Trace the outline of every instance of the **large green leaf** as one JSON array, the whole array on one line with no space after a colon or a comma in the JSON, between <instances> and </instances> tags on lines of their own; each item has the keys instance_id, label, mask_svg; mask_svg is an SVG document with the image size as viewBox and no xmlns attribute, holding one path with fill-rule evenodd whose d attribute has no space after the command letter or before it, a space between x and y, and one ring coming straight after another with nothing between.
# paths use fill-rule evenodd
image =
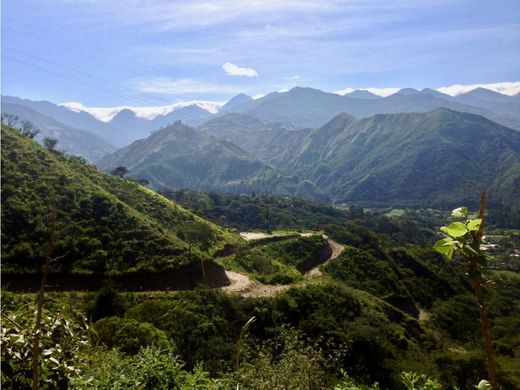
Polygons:
<instances>
[{"instance_id":1,"label":"large green leaf","mask_svg":"<svg viewBox=\"0 0 520 390\"><path fill-rule=\"evenodd\" d=\"M478 218L479 219L474 219L469 221L466 226L469 231L477 231L480 227L482 223L482 219Z\"/></svg>"},{"instance_id":2,"label":"large green leaf","mask_svg":"<svg viewBox=\"0 0 520 390\"><path fill-rule=\"evenodd\" d=\"M460 207L453 210L452 211L452 216L457 217L463 217L467 215L468 211L467 207Z\"/></svg>"},{"instance_id":3,"label":"large green leaf","mask_svg":"<svg viewBox=\"0 0 520 390\"><path fill-rule=\"evenodd\" d=\"M434 244L433 248L440 253L444 255L449 259L451 259L453 255L455 242L450 238L445 238L443 239L438 241Z\"/></svg>"},{"instance_id":4,"label":"large green leaf","mask_svg":"<svg viewBox=\"0 0 520 390\"><path fill-rule=\"evenodd\" d=\"M461 222L455 222L451 224L450 225L441 227L441 230L450 236L455 238L460 237L465 235L468 231L465 224Z\"/></svg>"}]
</instances>

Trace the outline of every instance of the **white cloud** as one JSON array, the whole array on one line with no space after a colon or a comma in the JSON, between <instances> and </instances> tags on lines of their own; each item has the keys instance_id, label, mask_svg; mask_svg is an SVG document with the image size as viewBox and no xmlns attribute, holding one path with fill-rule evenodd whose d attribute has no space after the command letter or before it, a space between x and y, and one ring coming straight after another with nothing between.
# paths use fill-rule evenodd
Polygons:
<instances>
[{"instance_id":1,"label":"white cloud","mask_svg":"<svg viewBox=\"0 0 520 390\"><path fill-rule=\"evenodd\" d=\"M181 101L169 105L157 106L128 106L106 107L89 107L77 102L70 102L62 103L59 105L76 112L86 112L94 116L95 118L104 122L108 122L121 111L125 109L133 111L136 115L138 117L150 120L154 119L157 115L164 115L181 108L195 105L211 113L217 113L225 102L211 101L195 101Z\"/></svg>"},{"instance_id":2,"label":"white cloud","mask_svg":"<svg viewBox=\"0 0 520 390\"><path fill-rule=\"evenodd\" d=\"M217 85L194 79L180 79L174 80L167 78L152 78L154 79L142 80L136 83L136 89L141 92L169 95L196 94L215 94L238 93L243 92L243 88L227 85Z\"/></svg>"},{"instance_id":3,"label":"white cloud","mask_svg":"<svg viewBox=\"0 0 520 390\"><path fill-rule=\"evenodd\" d=\"M340 95L344 95L355 91L356 90L367 91L376 95L383 97L389 96L398 92L401 88L394 87L384 88L377 88L373 87L365 88L360 88L354 89L356 88L347 87L347 88L333 92Z\"/></svg>"},{"instance_id":4,"label":"white cloud","mask_svg":"<svg viewBox=\"0 0 520 390\"><path fill-rule=\"evenodd\" d=\"M77 112L86 112L90 114L95 117L95 118L104 122L108 122L119 112L126 107L88 107L78 102L68 102L59 104L59 105L67 108L72 111Z\"/></svg>"},{"instance_id":5,"label":"white cloud","mask_svg":"<svg viewBox=\"0 0 520 390\"><path fill-rule=\"evenodd\" d=\"M227 62L222 65L222 67L227 75L234 76L259 77L257 71L251 68L244 67L240 67L232 63L228 62Z\"/></svg>"},{"instance_id":6,"label":"white cloud","mask_svg":"<svg viewBox=\"0 0 520 390\"><path fill-rule=\"evenodd\" d=\"M298 74L295 74L295 75L287 77L284 78L287 80L299 80L299 78L300 78Z\"/></svg>"},{"instance_id":7,"label":"white cloud","mask_svg":"<svg viewBox=\"0 0 520 390\"><path fill-rule=\"evenodd\" d=\"M340 95L346 95L346 94L354 92L356 89L349 87L347 87L347 88L333 92L334 93Z\"/></svg>"},{"instance_id":8,"label":"white cloud","mask_svg":"<svg viewBox=\"0 0 520 390\"><path fill-rule=\"evenodd\" d=\"M471 91L480 87L494 91L503 94L512 96L520 93L520 82L502 82L500 83L474 84L468 85L463 85L457 84L445 87L438 88L437 91L453 96L456 96Z\"/></svg>"}]
</instances>

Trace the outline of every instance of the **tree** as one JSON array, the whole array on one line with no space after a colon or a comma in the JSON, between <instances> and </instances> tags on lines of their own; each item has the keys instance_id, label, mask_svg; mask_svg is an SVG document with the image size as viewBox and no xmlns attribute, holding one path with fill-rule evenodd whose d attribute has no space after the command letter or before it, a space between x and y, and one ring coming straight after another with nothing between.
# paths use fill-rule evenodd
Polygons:
<instances>
[{"instance_id":1,"label":"tree","mask_svg":"<svg viewBox=\"0 0 520 390\"><path fill-rule=\"evenodd\" d=\"M9 114L4 112L4 113L1 114L1 120L2 124L5 124L10 127L15 127L17 124L19 119L18 116L17 116L13 114Z\"/></svg>"},{"instance_id":2,"label":"tree","mask_svg":"<svg viewBox=\"0 0 520 390\"><path fill-rule=\"evenodd\" d=\"M487 267L487 259L481 250L481 244L484 226L484 218L486 201L484 192L480 197L480 202L479 217L471 220L468 216L468 209L465 207L458 208L452 211L452 216L459 218L463 218L463 221L454 222L447 226L444 226L440 229L446 237L438 241L434 245L434 249L444 255L450 260L455 253L462 257L476 297L480 316L487 358L488 374L488 378L493 389L498 390L495 369L493 347L487 315L482 284L483 280L482 273Z\"/></svg>"},{"instance_id":3,"label":"tree","mask_svg":"<svg viewBox=\"0 0 520 390\"><path fill-rule=\"evenodd\" d=\"M32 389L35 390L38 388L39 380L40 356L41 354L40 341L42 330L42 317L45 294L45 288L49 271L50 265L55 262L66 256L68 253L58 257L52 257L54 251L55 243L56 219L56 210L52 209L51 218L49 229L49 233L47 249L44 259L44 263L42 269L42 275L39 290L37 296L37 308L33 336L32 361Z\"/></svg>"},{"instance_id":4,"label":"tree","mask_svg":"<svg viewBox=\"0 0 520 390\"><path fill-rule=\"evenodd\" d=\"M54 138L48 137L46 137L43 139L43 143L46 149L52 152L53 151L55 151L55 148L58 142L58 140Z\"/></svg>"},{"instance_id":5,"label":"tree","mask_svg":"<svg viewBox=\"0 0 520 390\"><path fill-rule=\"evenodd\" d=\"M196 246L205 251L209 249L211 245L215 238L215 234L211 228L208 224L194 221L183 226L179 232L178 235L180 238L187 241L189 245L188 250L188 254L191 260L191 255L193 246ZM204 266L203 258L201 256L201 262L203 277L205 282L207 282L205 273Z\"/></svg>"},{"instance_id":6,"label":"tree","mask_svg":"<svg viewBox=\"0 0 520 390\"><path fill-rule=\"evenodd\" d=\"M271 220L270 215L270 208L268 204L264 205L263 214L264 222L267 232L270 233L272 232L270 221Z\"/></svg>"},{"instance_id":7,"label":"tree","mask_svg":"<svg viewBox=\"0 0 520 390\"><path fill-rule=\"evenodd\" d=\"M32 122L28 121L22 121L20 131L21 134L31 139L34 139L36 135L40 134L40 130L36 128Z\"/></svg>"},{"instance_id":8,"label":"tree","mask_svg":"<svg viewBox=\"0 0 520 390\"><path fill-rule=\"evenodd\" d=\"M117 176L121 178L128 174L129 172L128 168L124 166L121 166L117 167L110 172L112 175Z\"/></svg>"}]
</instances>

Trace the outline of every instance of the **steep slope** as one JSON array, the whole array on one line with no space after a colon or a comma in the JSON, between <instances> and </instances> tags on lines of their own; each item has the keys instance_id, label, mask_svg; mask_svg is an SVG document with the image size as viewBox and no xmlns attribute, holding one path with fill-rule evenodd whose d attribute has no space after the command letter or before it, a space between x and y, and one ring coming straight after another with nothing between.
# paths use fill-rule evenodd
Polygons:
<instances>
[{"instance_id":1,"label":"steep slope","mask_svg":"<svg viewBox=\"0 0 520 390\"><path fill-rule=\"evenodd\" d=\"M40 131L35 139L40 142L46 137L54 138L58 140L57 149L73 155L84 157L88 162L94 162L106 155L115 151L115 147L111 145L108 141L84 130L73 128L65 125L28 107L16 104L2 102L2 113L7 113L16 115L20 121L29 121L35 125Z\"/></svg>"},{"instance_id":2,"label":"steep slope","mask_svg":"<svg viewBox=\"0 0 520 390\"><path fill-rule=\"evenodd\" d=\"M520 130L520 113L493 111L487 108L460 103L450 98L444 98L437 93L429 93L428 90L419 91L412 89L403 89L398 93L384 98L374 99L357 98L329 93L310 88L296 87L287 92L281 93L272 93L260 99L235 107L234 112L250 115L260 119L275 122L288 123L301 128L306 127L317 127L321 126L334 116L343 112L357 118L367 117L379 114L409 112L428 112L442 107L463 112L468 112L482 115L499 123Z\"/></svg>"},{"instance_id":3,"label":"steep slope","mask_svg":"<svg viewBox=\"0 0 520 390\"><path fill-rule=\"evenodd\" d=\"M197 227L206 233L209 254L220 249L227 243L234 242L240 238L220 228L195 216L181 207L152 191L133 182L101 173L93 166L85 164L78 159L47 151L36 143L22 136L12 129L2 126L2 271L31 272L39 269L46 252L52 209L56 211L55 244L52 256L64 256L52 266L54 271L88 273L108 273L173 270L194 260L209 257L205 251L194 249L191 257L188 253L189 243L181 238L186 236L185 230Z\"/></svg>"},{"instance_id":4,"label":"steep slope","mask_svg":"<svg viewBox=\"0 0 520 390\"><path fill-rule=\"evenodd\" d=\"M258 158L282 167L284 162L280 157L286 155L290 155L292 150L297 150L300 146L301 142L306 136L312 132L312 129L298 129L291 125L261 120L248 115L238 114L227 114L210 120L198 127L200 131L231 142L239 146L247 152Z\"/></svg>"},{"instance_id":5,"label":"steep slope","mask_svg":"<svg viewBox=\"0 0 520 390\"><path fill-rule=\"evenodd\" d=\"M479 190L489 190L492 201L510 204L520 197L520 133L499 125L479 116L442 109L438 109L427 114L409 114L377 115L370 118L354 121L344 115L340 115L310 135L297 155L293 156L289 169L292 173L306 177L325 190L338 202L373 202L400 204L434 204L443 205L468 201L475 198Z\"/></svg>"},{"instance_id":6,"label":"steep slope","mask_svg":"<svg viewBox=\"0 0 520 390\"><path fill-rule=\"evenodd\" d=\"M270 166L255 158L234 144L205 134L192 128L177 123L173 125L157 131L146 139L138 141L102 159L98 164L102 169L110 170L118 166L126 166L133 177L147 179L155 188L186 188L196 190L211 190L240 193L274 193L316 199L325 199L322 193L312 183L293 177L283 175Z\"/></svg>"}]
</instances>

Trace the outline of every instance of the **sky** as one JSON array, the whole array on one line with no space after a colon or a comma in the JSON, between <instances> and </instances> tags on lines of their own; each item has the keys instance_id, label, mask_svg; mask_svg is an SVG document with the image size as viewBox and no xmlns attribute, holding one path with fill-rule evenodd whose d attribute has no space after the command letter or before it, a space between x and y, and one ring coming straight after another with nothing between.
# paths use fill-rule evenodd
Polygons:
<instances>
[{"instance_id":1,"label":"sky","mask_svg":"<svg viewBox=\"0 0 520 390\"><path fill-rule=\"evenodd\" d=\"M310 87L332 92L370 88L386 95L396 88L447 88L444 92L458 93L476 85L497 85L506 93L520 92L520 0L345 0L341 1L269 0L176 1L168 0L2 0L1 20L1 68L2 94L58 103L75 102L96 107L165 105L191 100L225 101L239 93L257 96L298 86Z\"/></svg>"}]
</instances>

